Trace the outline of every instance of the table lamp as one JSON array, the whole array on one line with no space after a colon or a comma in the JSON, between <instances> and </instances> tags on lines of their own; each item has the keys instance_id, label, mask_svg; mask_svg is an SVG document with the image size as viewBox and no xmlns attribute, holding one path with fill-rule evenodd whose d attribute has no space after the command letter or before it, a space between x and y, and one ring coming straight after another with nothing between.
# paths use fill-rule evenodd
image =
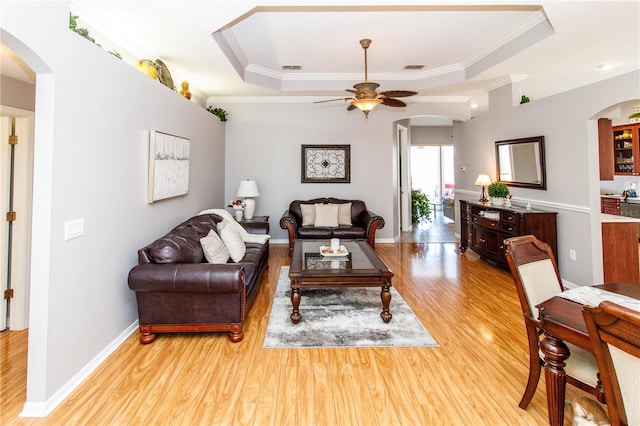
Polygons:
<instances>
[{"instance_id":1,"label":"table lamp","mask_svg":"<svg viewBox=\"0 0 640 426\"><path fill-rule=\"evenodd\" d=\"M255 181L249 179L241 181L237 194L238 197L244 197L245 209L244 213L245 219L252 219L255 211L255 201L253 197L259 196L259 192Z\"/></svg>"},{"instance_id":2,"label":"table lamp","mask_svg":"<svg viewBox=\"0 0 640 426\"><path fill-rule=\"evenodd\" d=\"M491 180L487 174L479 174L475 182L476 187L477 186L482 186L482 192L481 197L479 200L480 202L484 202L488 201L485 191L485 187L491 184Z\"/></svg>"}]
</instances>

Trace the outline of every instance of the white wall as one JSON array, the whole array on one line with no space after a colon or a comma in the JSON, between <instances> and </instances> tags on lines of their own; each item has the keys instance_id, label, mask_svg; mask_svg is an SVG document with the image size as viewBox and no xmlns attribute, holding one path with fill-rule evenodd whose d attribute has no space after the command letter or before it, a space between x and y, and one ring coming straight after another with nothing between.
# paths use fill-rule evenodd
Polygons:
<instances>
[{"instance_id":1,"label":"white wall","mask_svg":"<svg viewBox=\"0 0 640 426\"><path fill-rule=\"evenodd\" d=\"M227 150L226 193L227 201L235 197L240 180L248 178L256 179L260 192L256 206L256 215L270 215L271 236L277 241L284 241L287 237L286 231L280 228L279 221L282 214L293 200L328 196L349 199L362 199L369 209L382 216L386 222L386 226L375 235L381 240L392 241L398 230L397 213L397 154L394 121L417 115L444 114L458 118L468 115L468 106L462 104L454 106L436 103L422 104L411 103L405 108L393 108L379 107L370 113L367 120L358 110L347 112L344 103L314 105L311 101L301 102L294 99L280 101L260 102L254 99L250 102L227 100L215 100L215 105L226 109L229 113L226 129ZM301 183L301 144L351 144L351 184L329 184Z\"/></svg>"},{"instance_id":2,"label":"white wall","mask_svg":"<svg viewBox=\"0 0 640 426\"><path fill-rule=\"evenodd\" d=\"M597 141L597 119L603 111L617 104L640 98L640 72L633 72L598 83L521 105L512 105L512 91L518 91L515 87L505 86L491 92L489 112L461 124L454 124L456 175L456 195L468 199L477 198L478 188L472 184L479 173L486 172L495 180L495 141L530 136L544 135L548 186L547 191L512 187L510 192L520 204L530 201L534 207L557 211L559 266L562 277L571 283L582 285L599 283L602 279L599 194L600 190ZM578 260L570 261L568 255L570 249L576 250ZM461 172L459 168L464 165L467 171Z\"/></svg>"},{"instance_id":3,"label":"white wall","mask_svg":"<svg viewBox=\"0 0 640 426\"><path fill-rule=\"evenodd\" d=\"M127 286L127 273L137 261L136 250L200 210L224 203L224 125L213 115L144 75L107 52L68 30L69 8L66 2L0 2L0 30L3 41L37 73L35 119L34 198L31 300L26 415L43 415L65 396L106 354L113 342L132 329L138 318L134 294ZM191 139L191 170L189 195L152 204L146 204L149 131L158 130ZM63 237L64 221L84 218L84 236L64 242Z\"/></svg>"}]
</instances>

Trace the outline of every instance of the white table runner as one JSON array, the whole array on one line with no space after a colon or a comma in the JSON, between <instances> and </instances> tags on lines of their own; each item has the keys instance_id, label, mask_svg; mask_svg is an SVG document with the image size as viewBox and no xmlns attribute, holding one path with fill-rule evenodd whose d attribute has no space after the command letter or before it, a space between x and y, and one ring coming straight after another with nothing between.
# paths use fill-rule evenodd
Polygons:
<instances>
[{"instance_id":1,"label":"white table runner","mask_svg":"<svg viewBox=\"0 0 640 426\"><path fill-rule=\"evenodd\" d=\"M610 301L615 303L640 312L640 300L627 296L588 286L582 286L559 293L558 296L565 298L584 305L597 306L603 301Z\"/></svg>"}]
</instances>

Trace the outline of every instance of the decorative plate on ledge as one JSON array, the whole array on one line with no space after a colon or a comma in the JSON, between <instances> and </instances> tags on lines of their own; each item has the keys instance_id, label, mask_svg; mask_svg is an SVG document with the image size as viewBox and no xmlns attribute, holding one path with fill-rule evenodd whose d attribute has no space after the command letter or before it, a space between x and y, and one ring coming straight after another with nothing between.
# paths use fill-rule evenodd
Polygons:
<instances>
[{"instance_id":1,"label":"decorative plate on ledge","mask_svg":"<svg viewBox=\"0 0 640 426\"><path fill-rule=\"evenodd\" d=\"M158 73L157 78L162 84L166 86L172 90L176 90L170 73L168 69L162 60L156 58L157 69L158 67Z\"/></svg>"}]
</instances>

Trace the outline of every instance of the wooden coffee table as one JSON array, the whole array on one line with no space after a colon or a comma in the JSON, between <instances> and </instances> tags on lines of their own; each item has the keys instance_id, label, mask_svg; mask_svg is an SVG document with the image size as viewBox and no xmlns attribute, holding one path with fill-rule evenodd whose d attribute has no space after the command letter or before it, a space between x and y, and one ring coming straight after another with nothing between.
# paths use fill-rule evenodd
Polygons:
<instances>
[{"instance_id":1,"label":"wooden coffee table","mask_svg":"<svg viewBox=\"0 0 640 426\"><path fill-rule=\"evenodd\" d=\"M299 309L302 288L308 288L377 287L381 287L382 311L380 315L383 321L387 324L393 317L389 310L391 298L390 290L393 273L384 263L369 244L364 240L341 240L339 244L344 245L349 254L341 257L328 257L320 255L320 246L330 246L330 240L295 240L289 273L293 311L290 317L293 323L297 324L302 318Z\"/></svg>"}]
</instances>

